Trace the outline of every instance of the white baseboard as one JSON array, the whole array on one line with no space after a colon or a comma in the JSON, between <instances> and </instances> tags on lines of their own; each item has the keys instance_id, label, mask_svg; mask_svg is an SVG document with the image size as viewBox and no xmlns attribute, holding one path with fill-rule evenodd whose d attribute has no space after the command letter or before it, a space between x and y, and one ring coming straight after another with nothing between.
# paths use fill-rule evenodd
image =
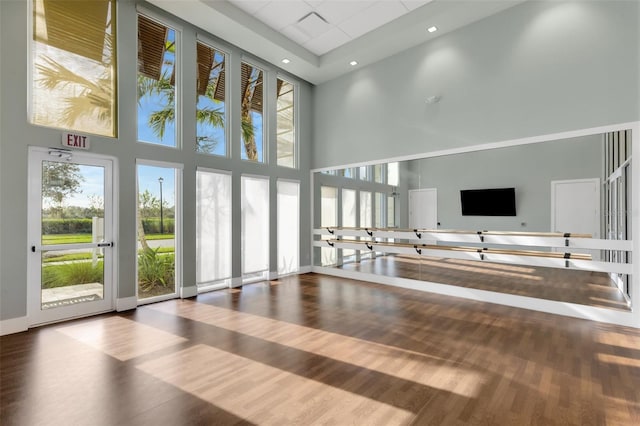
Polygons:
<instances>
[{"instance_id":1,"label":"white baseboard","mask_svg":"<svg viewBox=\"0 0 640 426\"><path fill-rule=\"evenodd\" d=\"M121 298L116 299L116 311L120 312L135 309L137 308L137 297L135 296L131 296L133 297Z\"/></svg>"},{"instance_id":2,"label":"white baseboard","mask_svg":"<svg viewBox=\"0 0 640 426\"><path fill-rule=\"evenodd\" d=\"M180 290L180 296L182 299L187 298L189 298L197 296L197 286L191 286L189 287L182 287Z\"/></svg>"},{"instance_id":3,"label":"white baseboard","mask_svg":"<svg viewBox=\"0 0 640 426\"><path fill-rule=\"evenodd\" d=\"M28 330L28 317L24 316L0 321L0 336L21 332Z\"/></svg>"},{"instance_id":4,"label":"white baseboard","mask_svg":"<svg viewBox=\"0 0 640 426\"><path fill-rule=\"evenodd\" d=\"M242 286L242 278L240 277L232 277L230 284L230 288L237 288Z\"/></svg>"},{"instance_id":5,"label":"white baseboard","mask_svg":"<svg viewBox=\"0 0 640 426\"><path fill-rule=\"evenodd\" d=\"M312 266L308 265L307 266L303 266L299 268L298 274L304 274L311 273L312 271Z\"/></svg>"},{"instance_id":6,"label":"white baseboard","mask_svg":"<svg viewBox=\"0 0 640 426\"><path fill-rule=\"evenodd\" d=\"M268 280L277 280L279 276L279 274L278 273L274 271L270 271L268 275Z\"/></svg>"}]
</instances>

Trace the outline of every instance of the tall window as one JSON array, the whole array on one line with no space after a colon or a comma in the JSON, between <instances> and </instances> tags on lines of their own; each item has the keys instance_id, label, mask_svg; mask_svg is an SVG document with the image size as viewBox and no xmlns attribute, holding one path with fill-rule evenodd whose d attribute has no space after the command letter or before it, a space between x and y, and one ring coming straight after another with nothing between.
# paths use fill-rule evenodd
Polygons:
<instances>
[{"instance_id":1,"label":"tall window","mask_svg":"<svg viewBox=\"0 0 640 426\"><path fill-rule=\"evenodd\" d=\"M373 166L374 172L374 181L377 183L385 183L385 178L384 174L385 168L386 168L384 164L377 164Z\"/></svg>"},{"instance_id":2,"label":"tall window","mask_svg":"<svg viewBox=\"0 0 640 426\"><path fill-rule=\"evenodd\" d=\"M393 195L389 195L388 197L387 195L387 227L396 227L395 220L395 198Z\"/></svg>"},{"instance_id":3,"label":"tall window","mask_svg":"<svg viewBox=\"0 0 640 426\"><path fill-rule=\"evenodd\" d=\"M176 88L177 76L177 32L168 26L143 15L138 15L138 82L137 137L138 141L173 147L177 147L176 108L177 92Z\"/></svg>"},{"instance_id":4,"label":"tall window","mask_svg":"<svg viewBox=\"0 0 640 426\"><path fill-rule=\"evenodd\" d=\"M386 198L385 194L381 193L375 193L375 227L382 228L386 226L385 213L385 202Z\"/></svg>"},{"instance_id":5,"label":"tall window","mask_svg":"<svg viewBox=\"0 0 640 426\"><path fill-rule=\"evenodd\" d=\"M342 189L342 227L357 227L356 204L356 191L351 189ZM342 252L344 262L355 261L355 250L351 249L343 249ZM345 236L343 240L355 240L355 237Z\"/></svg>"},{"instance_id":6,"label":"tall window","mask_svg":"<svg viewBox=\"0 0 640 426\"><path fill-rule=\"evenodd\" d=\"M263 95L264 91L263 78L263 71L247 63L242 62L241 67L241 140L242 144L241 159L257 162L264 162L264 157L263 153L264 149L263 127L264 105Z\"/></svg>"},{"instance_id":7,"label":"tall window","mask_svg":"<svg viewBox=\"0 0 640 426\"><path fill-rule=\"evenodd\" d=\"M294 84L278 78L277 85L277 166L296 167L296 146L295 123L295 112L294 103L295 101Z\"/></svg>"},{"instance_id":8,"label":"tall window","mask_svg":"<svg viewBox=\"0 0 640 426\"><path fill-rule=\"evenodd\" d=\"M267 279L269 267L269 178L264 178L241 176L241 190L242 246L242 271L244 280L261 279Z\"/></svg>"},{"instance_id":9,"label":"tall window","mask_svg":"<svg viewBox=\"0 0 640 426\"><path fill-rule=\"evenodd\" d=\"M359 226L362 228L368 228L372 227L372 193L365 191L360 191L360 217ZM371 257L371 251L361 251L361 258L363 259Z\"/></svg>"},{"instance_id":10,"label":"tall window","mask_svg":"<svg viewBox=\"0 0 640 426\"><path fill-rule=\"evenodd\" d=\"M282 275L297 272L299 268L299 183L279 180L277 183L277 190L278 240L278 274Z\"/></svg>"},{"instance_id":11,"label":"tall window","mask_svg":"<svg viewBox=\"0 0 640 426\"><path fill-rule=\"evenodd\" d=\"M321 186L321 227L333 227L337 226L338 203L337 202L337 188L333 187ZM321 266L335 265L337 261L336 249L326 246L321 248ZM332 237L327 237L323 236L322 239L329 239Z\"/></svg>"},{"instance_id":12,"label":"tall window","mask_svg":"<svg viewBox=\"0 0 640 426\"><path fill-rule=\"evenodd\" d=\"M391 162L393 163L388 163L387 168L387 184L393 186L398 186L399 184L399 163L397 162Z\"/></svg>"},{"instance_id":13,"label":"tall window","mask_svg":"<svg viewBox=\"0 0 640 426\"><path fill-rule=\"evenodd\" d=\"M177 278L176 269L176 231L179 220L176 209L180 204L176 202L178 169L171 167L142 164L137 166L138 196L137 228L138 244L138 299L147 299L176 293Z\"/></svg>"},{"instance_id":14,"label":"tall window","mask_svg":"<svg viewBox=\"0 0 640 426\"><path fill-rule=\"evenodd\" d=\"M196 266L197 270L196 279L199 291L229 286L232 274L231 267L231 247L232 243L231 236L232 217L231 198L231 174L206 170L198 170L196 174L197 179L196 186Z\"/></svg>"},{"instance_id":15,"label":"tall window","mask_svg":"<svg viewBox=\"0 0 640 426\"><path fill-rule=\"evenodd\" d=\"M370 167L368 166L361 166L359 169L359 178L360 180L369 181L371 180L370 173L369 174Z\"/></svg>"},{"instance_id":16,"label":"tall window","mask_svg":"<svg viewBox=\"0 0 640 426\"><path fill-rule=\"evenodd\" d=\"M225 102L226 96L225 86L226 66L226 57L224 53L201 42L197 42L197 94L196 117L196 152L226 156L227 150L225 127L227 121L226 116L226 106Z\"/></svg>"},{"instance_id":17,"label":"tall window","mask_svg":"<svg viewBox=\"0 0 640 426\"><path fill-rule=\"evenodd\" d=\"M96 0L89 2L71 1L33 0L32 5L33 22L31 51L32 55L31 68L33 78L30 103L30 121L34 124L112 137L117 136L116 113L116 27L115 0Z\"/></svg>"}]
</instances>

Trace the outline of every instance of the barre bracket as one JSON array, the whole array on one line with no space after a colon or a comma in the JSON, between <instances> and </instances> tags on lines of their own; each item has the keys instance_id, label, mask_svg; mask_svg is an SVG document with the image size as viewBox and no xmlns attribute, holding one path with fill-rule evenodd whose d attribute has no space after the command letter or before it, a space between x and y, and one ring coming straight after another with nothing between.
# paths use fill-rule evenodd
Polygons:
<instances>
[{"instance_id":1,"label":"barre bracket","mask_svg":"<svg viewBox=\"0 0 640 426\"><path fill-rule=\"evenodd\" d=\"M328 227L326 228L329 233L329 234L334 235L334 231L332 230Z\"/></svg>"},{"instance_id":2,"label":"barre bracket","mask_svg":"<svg viewBox=\"0 0 640 426\"><path fill-rule=\"evenodd\" d=\"M333 243L329 240L327 240L328 245L332 247L334 247L334 243Z\"/></svg>"},{"instance_id":3,"label":"barre bracket","mask_svg":"<svg viewBox=\"0 0 640 426\"><path fill-rule=\"evenodd\" d=\"M373 231L371 231L367 228L365 228L365 232L371 237L373 237Z\"/></svg>"},{"instance_id":4,"label":"barre bracket","mask_svg":"<svg viewBox=\"0 0 640 426\"><path fill-rule=\"evenodd\" d=\"M367 242L365 242L366 247L370 250L373 250L373 248L372 244L371 244Z\"/></svg>"},{"instance_id":5,"label":"barre bracket","mask_svg":"<svg viewBox=\"0 0 640 426\"><path fill-rule=\"evenodd\" d=\"M418 232L418 229L414 229L414 233L415 233L418 239L421 239L421 236L422 234Z\"/></svg>"},{"instance_id":6,"label":"barre bracket","mask_svg":"<svg viewBox=\"0 0 640 426\"><path fill-rule=\"evenodd\" d=\"M423 254L422 253L422 250L417 248L419 247L416 245L414 245L414 248L419 255Z\"/></svg>"}]
</instances>

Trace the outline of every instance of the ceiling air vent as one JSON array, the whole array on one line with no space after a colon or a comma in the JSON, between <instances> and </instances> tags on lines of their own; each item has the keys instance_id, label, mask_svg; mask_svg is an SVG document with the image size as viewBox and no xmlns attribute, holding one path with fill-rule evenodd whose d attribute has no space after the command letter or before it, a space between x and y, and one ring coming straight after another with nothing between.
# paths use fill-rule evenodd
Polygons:
<instances>
[{"instance_id":1,"label":"ceiling air vent","mask_svg":"<svg viewBox=\"0 0 640 426\"><path fill-rule=\"evenodd\" d=\"M315 12L310 12L310 13L299 19L296 24L296 27L301 31L308 35L309 37L314 38L328 31L331 27L327 21L321 16Z\"/></svg>"}]
</instances>

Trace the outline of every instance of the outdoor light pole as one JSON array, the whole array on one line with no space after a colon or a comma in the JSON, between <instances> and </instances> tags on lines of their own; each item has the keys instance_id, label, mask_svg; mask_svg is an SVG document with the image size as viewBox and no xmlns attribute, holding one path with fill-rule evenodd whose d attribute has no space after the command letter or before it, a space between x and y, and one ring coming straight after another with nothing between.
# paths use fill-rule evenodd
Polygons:
<instances>
[{"instance_id":1,"label":"outdoor light pole","mask_svg":"<svg viewBox=\"0 0 640 426\"><path fill-rule=\"evenodd\" d=\"M160 185L160 233L164 235L163 218L163 194L162 190L163 178L159 176L158 181Z\"/></svg>"}]
</instances>

